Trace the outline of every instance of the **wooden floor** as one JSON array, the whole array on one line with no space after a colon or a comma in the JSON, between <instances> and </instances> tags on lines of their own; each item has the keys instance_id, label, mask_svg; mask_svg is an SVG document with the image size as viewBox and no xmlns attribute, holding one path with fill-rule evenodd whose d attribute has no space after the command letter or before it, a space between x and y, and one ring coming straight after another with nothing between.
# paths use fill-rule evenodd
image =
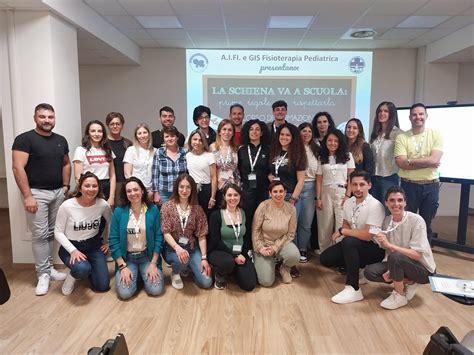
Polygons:
<instances>
[{"instance_id":1,"label":"wooden floor","mask_svg":"<svg viewBox=\"0 0 474 355\"><path fill-rule=\"evenodd\" d=\"M34 296L35 278L33 265L12 265L8 217L7 210L0 213L0 265L6 273L12 290L12 299L0 307L0 354L86 354L90 347L100 345L120 332L124 333L131 354L314 354L421 354L431 335L442 325L448 326L460 340L474 325L474 308L456 303L440 294L432 293L428 285L423 286L409 305L398 310L388 311L381 309L378 303L389 294L390 287L373 284L361 286L365 296L364 301L348 305L337 305L330 302L330 297L343 288L344 278L332 270L321 267L313 256L308 263L300 266L302 277L287 285L278 282L270 289L259 288L250 293L241 292L232 282L226 291L199 290L190 279L184 279L185 287L182 291L173 290L167 277L165 294L157 299L148 297L142 292L135 298L127 302L118 301L114 288L103 294L96 294L89 289L86 281L80 282L72 295L68 297L61 295L61 282L52 282L48 295L41 297ZM438 272L470 279L474 278L474 256L435 248Z\"/></svg>"}]
</instances>

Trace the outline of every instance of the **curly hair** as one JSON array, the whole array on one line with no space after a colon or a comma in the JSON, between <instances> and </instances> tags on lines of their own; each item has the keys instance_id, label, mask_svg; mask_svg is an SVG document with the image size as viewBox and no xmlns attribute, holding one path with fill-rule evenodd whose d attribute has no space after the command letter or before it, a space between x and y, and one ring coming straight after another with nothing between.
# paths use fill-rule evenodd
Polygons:
<instances>
[{"instance_id":1,"label":"curly hair","mask_svg":"<svg viewBox=\"0 0 474 355\"><path fill-rule=\"evenodd\" d=\"M321 137L320 133L317 127L317 122L320 117L324 116L327 118L328 122L328 132L332 129L336 128L334 121L332 117L328 112L323 111L321 112L317 112L312 121L313 131L315 138L318 139L324 138L325 137Z\"/></svg>"},{"instance_id":2,"label":"curly hair","mask_svg":"<svg viewBox=\"0 0 474 355\"><path fill-rule=\"evenodd\" d=\"M303 165L306 166L307 161L303 143L298 129L296 126L290 123L284 123L278 127L270 148L270 157L269 161L273 162L276 157L280 156L283 150L279 139L282 129L288 129L292 137L289 147L288 152L288 166L290 169L294 169L299 166Z\"/></svg>"},{"instance_id":3,"label":"curly hair","mask_svg":"<svg viewBox=\"0 0 474 355\"><path fill-rule=\"evenodd\" d=\"M267 125L264 122L257 119L253 119L248 121L242 126L240 138L241 145L248 145L250 142L249 133L250 129L254 124L258 124L260 127L262 135L260 139L260 143L265 146L265 145L269 145L270 141L270 132Z\"/></svg>"},{"instance_id":4,"label":"curly hair","mask_svg":"<svg viewBox=\"0 0 474 355\"><path fill-rule=\"evenodd\" d=\"M337 164L344 164L350 160L347 144L345 137L341 131L337 129L333 129L328 131L327 135L323 139L321 146L320 158L321 164L329 164L329 151L327 147L327 141L329 136L331 135L335 136L338 140L338 147L336 151L335 158Z\"/></svg>"}]
</instances>

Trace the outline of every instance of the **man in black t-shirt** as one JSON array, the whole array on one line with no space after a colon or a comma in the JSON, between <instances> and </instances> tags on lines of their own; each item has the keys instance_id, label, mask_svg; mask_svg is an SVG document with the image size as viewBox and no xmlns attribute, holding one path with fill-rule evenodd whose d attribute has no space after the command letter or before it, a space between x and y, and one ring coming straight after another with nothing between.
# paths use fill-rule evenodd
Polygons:
<instances>
[{"instance_id":1,"label":"man in black t-shirt","mask_svg":"<svg viewBox=\"0 0 474 355\"><path fill-rule=\"evenodd\" d=\"M270 122L267 123L268 128L270 131L270 138L271 142L273 141L276 131L278 127L286 122L287 111L287 107L288 107L286 102L282 100L278 100L272 104L272 113L274 117L274 121Z\"/></svg>"},{"instance_id":2,"label":"man in black t-shirt","mask_svg":"<svg viewBox=\"0 0 474 355\"><path fill-rule=\"evenodd\" d=\"M174 126L175 118L174 111L171 107L165 106L159 110L160 120L163 128L170 127ZM153 147L157 148L157 149L161 148L164 144L163 136L162 131L158 130L152 132ZM178 146L183 147L185 143L185 138L182 133L178 132Z\"/></svg>"},{"instance_id":3,"label":"man in black t-shirt","mask_svg":"<svg viewBox=\"0 0 474 355\"><path fill-rule=\"evenodd\" d=\"M53 260L52 255L56 214L58 209L70 187L71 165L68 154L68 144L64 137L52 132L55 125L55 114L54 109L50 104L42 103L36 106L34 113L35 129L22 133L15 138L12 148L13 173L17 184L24 198L24 202L27 218L28 226L32 234L32 246L38 280L36 295L41 296L48 292L50 280L62 280L66 279L66 274L56 271L53 267Z\"/></svg>"}]
</instances>

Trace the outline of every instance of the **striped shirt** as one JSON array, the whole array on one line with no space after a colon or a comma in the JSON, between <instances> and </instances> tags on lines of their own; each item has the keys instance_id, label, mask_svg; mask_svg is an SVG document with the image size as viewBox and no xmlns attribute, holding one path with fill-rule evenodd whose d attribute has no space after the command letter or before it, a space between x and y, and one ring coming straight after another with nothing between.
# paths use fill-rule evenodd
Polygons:
<instances>
[{"instance_id":1,"label":"striped shirt","mask_svg":"<svg viewBox=\"0 0 474 355\"><path fill-rule=\"evenodd\" d=\"M166 154L166 148L162 147L156 151L153 159L152 170L152 191L159 191L172 192L174 183L179 176L187 171L186 156L186 150L180 147L178 149L178 156L175 162Z\"/></svg>"}]
</instances>

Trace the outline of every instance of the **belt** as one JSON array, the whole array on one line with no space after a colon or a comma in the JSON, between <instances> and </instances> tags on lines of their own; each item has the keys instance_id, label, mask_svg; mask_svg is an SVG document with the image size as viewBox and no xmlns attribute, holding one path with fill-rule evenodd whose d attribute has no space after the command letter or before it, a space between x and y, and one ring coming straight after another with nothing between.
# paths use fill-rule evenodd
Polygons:
<instances>
[{"instance_id":1,"label":"belt","mask_svg":"<svg viewBox=\"0 0 474 355\"><path fill-rule=\"evenodd\" d=\"M145 254L146 252L146 250L142 250L144 251L132 252L128 252L126 253L132 256L140 255L141 254Z\"/></svg>"},{"instance_id":2,"label":"belt","mask_svg":"<svg viewBox=\"0 0 474 355\"><path fill-rule=\"evenodd\" d=\"M405 182L410 183L421 185L425 185L435 183L439 183L440 181L439 179L425 180L410 180L405 178L401 178L401 181Z\"/></svg>"}]
</instances>

